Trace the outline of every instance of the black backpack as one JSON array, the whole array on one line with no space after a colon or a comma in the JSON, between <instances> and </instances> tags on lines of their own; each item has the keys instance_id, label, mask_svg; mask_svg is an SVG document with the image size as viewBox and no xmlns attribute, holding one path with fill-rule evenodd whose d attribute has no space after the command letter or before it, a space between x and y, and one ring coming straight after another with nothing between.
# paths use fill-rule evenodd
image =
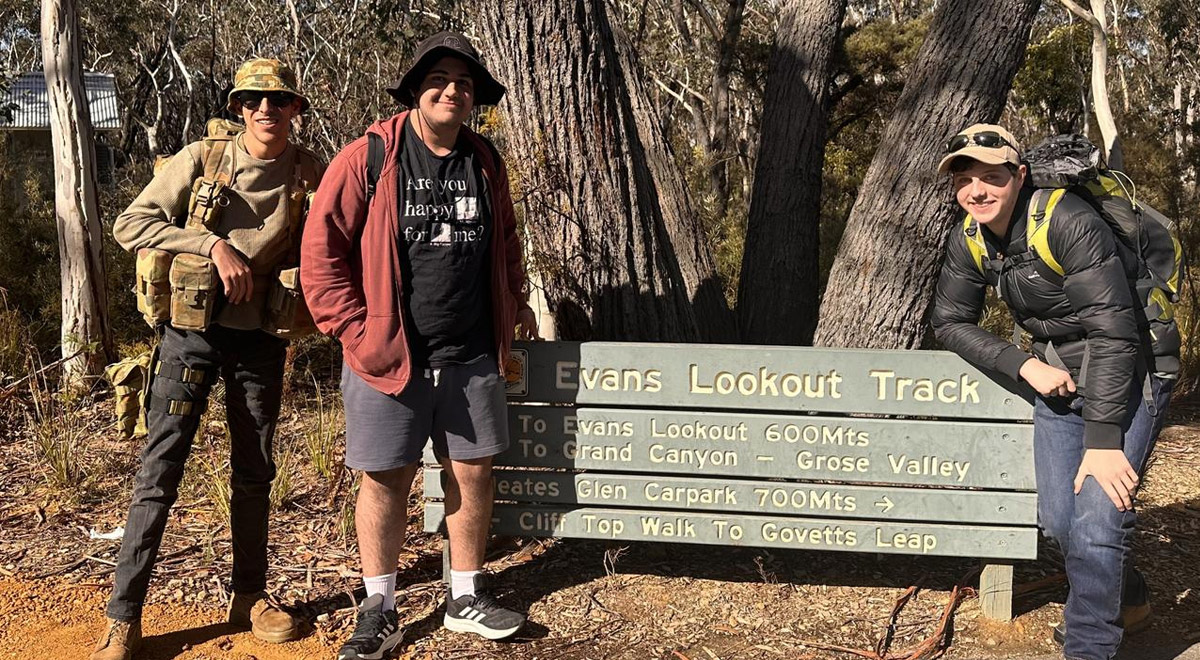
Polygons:
<instances>
[{"instance_id":1,"label":"black backpack","mask_svg":"<svg viewBox=\"0 0 1200 660\"><path fill-rule=\"evenodd\" d=\"M1174 314L1186 268L1186 263L1174 222L1137 198L1135 185L1125 173L1103 167L1100 150L1084 135L1071 134L1050 137L1027 152L1025 158L1031 183L1037 189L1030 203L1030 217L1027 226L1027 243L1040 259L1059 275L1063 272L1050 250L1046 229L1052 220L1054 206L1067 190L1086 201L1102 216L1114 235L1136 259L1135 293L1142 308L1149 333L1153 357L1152 370L1169 377L1178 373L1181 342Z\"/></svg>"},{"instance_id":2,"label":"black backpack","mask_svg":"<svg viewBox=\"0 0 1200 660\"><path fill-rule=\"evenodd\" d=\"M1031 213L1030 234L1037 237L1029 244L1038 247L1040 257L1061 275L1061 268L1056 266L1045 242L1043 226L1050 222L1051 206L1062 193L1057 191L1069 191L1091 204L1102 216L1115 235L1138 258L1138 281L1146 280L1156 299L1163 299L1161 313L1171 313L1179 297L1179 290L1185 267L1184 255L1172 221L1136 198L1136 187L1124 172L1103 168L1099 149L1085 136L1073 134L1050 137L1026 153L1026 160L1032 185L1039 189L1031 206Z\"/></svg>"}]
</instances>

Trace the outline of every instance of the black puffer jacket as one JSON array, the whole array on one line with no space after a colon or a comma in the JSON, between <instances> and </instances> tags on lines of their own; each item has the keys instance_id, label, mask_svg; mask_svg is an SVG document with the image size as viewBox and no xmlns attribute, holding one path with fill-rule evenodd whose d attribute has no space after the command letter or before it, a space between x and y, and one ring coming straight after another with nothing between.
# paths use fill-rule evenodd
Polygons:
<instances>
[{"instance_id":1,"label":"black puffer jacket","mask_svg":"<svg viewBox=\"0 0 1200 660\"><path fill-rule=\"evenodd\" d=\"M1018 381L1019 368L1030 356L1017 346L979 327L987 285L995 286L1018 324L1034 336L1034 353L1043 361L1067 368L1084 398L1084 443L1087 448L1121 448L1123 437L1121 427L1134 386L1141 383L1138 375L1140 336L1130 281L1136 276L1135 260L1117 240L1101 216L1088 203L1068 193L1058 203L1049 226L1048 245L1065 273L1061 277L1025 246L1031 188L1021 191L1006 237L999 238L980 225L988 250L984 274L978 270L960 222L950 231L932 312L932 324L940 343L976 365L999 371ZM1047 342L1054 347L1048 358Z\"/></svg>"}]
</instances>

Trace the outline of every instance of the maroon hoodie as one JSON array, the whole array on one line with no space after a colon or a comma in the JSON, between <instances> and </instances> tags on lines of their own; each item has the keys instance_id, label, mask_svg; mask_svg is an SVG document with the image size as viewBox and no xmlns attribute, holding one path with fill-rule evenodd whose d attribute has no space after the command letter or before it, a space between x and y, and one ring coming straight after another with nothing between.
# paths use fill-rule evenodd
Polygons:
<instances>
[{"instance_id":1,"label":"maroon hoodie","mask_svg":"<svg viewBox=\"0 0 1200 660\"><path fill-rule=\"evenodd\" d=\"M301 281L305 299L319 330L341 341L345 362L372 387L387 394L399 394L409 382L412 369L400 304L401 288L397 176L398 156L408 111L374 123L367 131L382 136L386 154L375 194L369 205L366 200L367 136L358 139L343 149L330 163L314 199L304 230L301 252ZM525 275L506 169L486 140L464 126L461 130L473 146L485 179L494 225L491 243L491 276L493 327L500 367L505 363L513 340L517 311L528 306L524 296Z\"/></svg>"}]
</instances>

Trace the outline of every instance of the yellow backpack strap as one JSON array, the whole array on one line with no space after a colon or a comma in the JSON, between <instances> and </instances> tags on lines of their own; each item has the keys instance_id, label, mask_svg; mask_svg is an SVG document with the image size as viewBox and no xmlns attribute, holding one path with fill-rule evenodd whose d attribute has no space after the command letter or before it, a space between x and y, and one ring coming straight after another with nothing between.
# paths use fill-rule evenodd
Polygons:
<instances>
[{"instance_id":1,"label":"yellow backpack strap","mask_svg":"<svg viewBox=\"0 0 1200 660\"><path fill-rule=\"evenodd\" d=\"M962 229L965 241L977 269L983 275L985 271L984 264L984 260L988 258L988 253L987 248L978 225L969 213L964 220Z\"/></svg>"},{"instance_id":2,"label":"yellow backpack strap","mask_svg":"<svg viewBox=\"0 0 1200 660\"><path fill-rule=\"evenodd\" d=\"M1050 248L1048 240L1048 231L1053 212L1065 193L1067 189L1060 188L1052 190L1040 189L1035 191L1029 205L1029 216L1027 224L1026 238L1027 244L1044 263L1060 276L1064 275L1064 270L1060 263L1056 260Z\"/></svg>"},{"instance_id":3,"label":"yellow backpack strap","mask_svg":"<svg viewBox=\"0 0 1200 660\"><path fill-rule=\"evenodd\" d=\"M1148 318L1165 322L1174 319L1174 309L1175 305L1171 301L1168 294L1161 289L1155 288L1150 291L1148 297L1148 301L1146 309Z\"/></svg>"}]
</instances>

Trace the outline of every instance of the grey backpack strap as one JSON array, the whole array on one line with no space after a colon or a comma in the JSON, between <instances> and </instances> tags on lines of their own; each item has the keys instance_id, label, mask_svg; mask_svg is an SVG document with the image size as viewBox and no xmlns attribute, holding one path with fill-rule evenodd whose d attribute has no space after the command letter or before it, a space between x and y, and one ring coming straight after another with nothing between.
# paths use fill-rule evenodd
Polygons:
<instances>
[{"instance_id":1,"label":"grey backpack strap","mask_svg":"<svg viewBox=\"0 0 1200 660\"><path fill-rule=\"evenodd\" d=\"M1069 371L1064 362L1059 355L1054 346L1052 341L1047 341L1046 344L1045 355L1047 364L1054 367L1065 371ZM1082 371L1081 373L1081 381L1082 379Z\"/></svg>"}]
</instances>

